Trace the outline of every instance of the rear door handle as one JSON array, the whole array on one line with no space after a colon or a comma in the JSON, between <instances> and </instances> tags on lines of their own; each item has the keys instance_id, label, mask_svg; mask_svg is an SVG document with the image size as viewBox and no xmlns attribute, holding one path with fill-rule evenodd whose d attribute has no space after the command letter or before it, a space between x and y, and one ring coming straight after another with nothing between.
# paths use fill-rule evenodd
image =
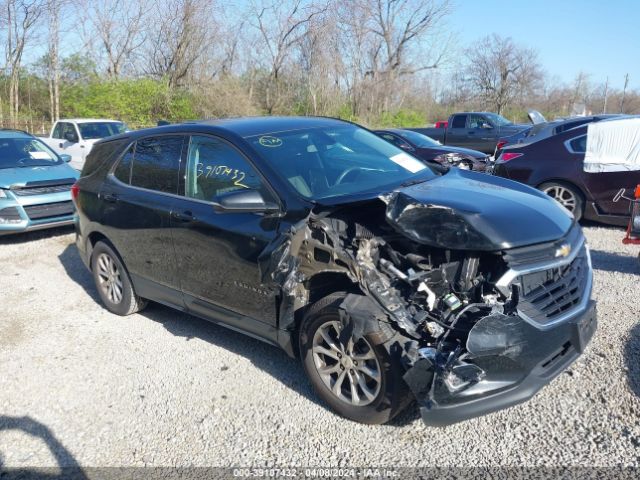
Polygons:
<instances>
[{"instance_id":1,"label":"rear door handle","mask_svg":"<svg viewBox=\"0 0 640 480\"><path fill-rule=\"evenodd\" d=\"M471 135L475 135L475 131L468 131L468 134Z\"/></svg>"},{"instance_id":2,"label":"rear door handle","mask_svg":"<svg viewBox=\"0 0 640 480\"><path fill-rule=\"evenodd\" d=\"M178 212L174 211L173 213L172 211L172 216L175 220L183 222L191 222L195 220L196 218L192 213L191 211Z\"/></svg>"},{"instance_id":3,"label":"rear door handle","mask_svg":"<svg viewBox=\"0 0 640 480\"><path fill-rule=\"evenodd\" d=\"M109 193L107 193L102 195L102 199L107 202L114 203L118 201L118 196L115 194Z\"/></svg>"}]
</instances>

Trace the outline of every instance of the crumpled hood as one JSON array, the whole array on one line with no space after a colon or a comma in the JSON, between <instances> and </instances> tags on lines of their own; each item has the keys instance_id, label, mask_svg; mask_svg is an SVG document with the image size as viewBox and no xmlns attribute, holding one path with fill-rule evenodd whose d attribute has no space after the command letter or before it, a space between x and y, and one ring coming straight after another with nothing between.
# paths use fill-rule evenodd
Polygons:
<instances>
[{"instance_id":1,"label":"crumpled hood","mask_svg":"<svg viewBox=\"0 0 640 480\"><path fill-rule=\"evenodd\" d=\"M545 194L522 184L497 177L452 168L446 174L420 184L398 189L382 198L387 204L386 219L396 230L417 242L436 247L451 249L494 251L552 241L564 236L573 224L573 220L563 208Z\"/></svg>"},{"instance_id":2,"label":"crumpled hood","mask_svg":"<svg viewBox=\"0 0 640 480\"><path fill-rule=\"evenodd\" d=\"M65 163L59 165L36 167L12 168L0 169L0 188L9 189L12 185L19 186L23 186L29 182L48 181L66 179L78 179L78 172Z\"/></svg>"}]
</instances>

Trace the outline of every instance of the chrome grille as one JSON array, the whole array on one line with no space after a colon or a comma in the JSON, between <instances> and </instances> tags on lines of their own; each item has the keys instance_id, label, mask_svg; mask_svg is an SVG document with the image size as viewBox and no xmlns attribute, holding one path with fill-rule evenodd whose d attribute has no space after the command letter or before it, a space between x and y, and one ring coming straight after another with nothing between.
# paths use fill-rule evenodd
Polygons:
<instances>
[{"instance_id":1,"label":"chrome grille","mask_svg":"<svg viewBox=\"0 0 640 480\"><path fill-rule=\"evenodd\" d=\"M520 296L518 306L518 311L533 320L543 325L553 321L581 304L584 296L589 294L586 288L588 279L590 275L586 247L582 246L581 251L570 264L541 271L525 274L518 277L514 283L518 285Z\"/></svg>"},{"instance_id":2,"label":"chrome grille","mask_svg":"<svg viewBox=\"0 0 640 480\"><path fill-rule=\"evenodd\" d=\"M70 191L72 184L66 185L47 186L37 187L25 187L17 189L12 190L13 193L18 196L32 196L46 194L63 192Z\"/></svg>"}]
</instances>

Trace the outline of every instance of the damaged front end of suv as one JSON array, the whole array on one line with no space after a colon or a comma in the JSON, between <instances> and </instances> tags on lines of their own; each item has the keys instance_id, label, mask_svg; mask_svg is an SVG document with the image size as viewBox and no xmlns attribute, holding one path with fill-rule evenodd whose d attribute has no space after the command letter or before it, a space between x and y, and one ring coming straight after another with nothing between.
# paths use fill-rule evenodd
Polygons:
<instances>
[{"instance_id":1,"label":"damaged front end of suv","mask_svg":"<svg viewBox=\"0 0 640 480\"><path fill-rule=\"evenodd\" d=\"M544 212L549 199L526 191L527 201L543 205L524 205L517 190L502 189L497 179L478 181L471 173L451 172L444 177L397 190L366 202L317 208L262 255L263 282L281 290L280 329L294 332L298 315L314 301L312 279L318 275L347 279L348 288L340 305L340 342L345 345L377 329L380 322L388 327L383 346L402 372L403 378L420 405L423 420L430 425L445 425L495 411L529 399L580 355L596 329L595 305L591 298L592 270L588 248L580 227L562 212ZM518 207L505 212L497 207L508 201L507 194Z\"/></svg>"}]
</instances>

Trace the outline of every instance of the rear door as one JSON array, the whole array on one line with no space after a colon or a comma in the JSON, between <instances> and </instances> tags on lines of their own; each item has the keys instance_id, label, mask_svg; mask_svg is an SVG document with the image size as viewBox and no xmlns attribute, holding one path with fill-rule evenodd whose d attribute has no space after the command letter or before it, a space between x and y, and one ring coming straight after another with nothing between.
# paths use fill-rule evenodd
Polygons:
<instances>
[{"instance_id":1,"label":"rear door","mask_svg":"<svg viewBox=\"0 0 640 480\"><path fill-rule=\"evenodd\" d=\"M257 189L265 199L275 200L274 196L251 162L233 145L220 137L205 135L193 135L190 139L187 157L181 176L181 196L174 202L171 223L177 258L177 271L187 307L190 311L228 324L263 337L274 335L276 324L276 292L265 288L261 283L258 258L268 244L276 237L280 221L279 216L251 212L233 213L217 211L213 204L222 196L231 192Z\"/></svg>"},{"instance_id":2,"label":"rear door","mask_svg":"<svg viewBox=\"0 0 640 480\"><path fill-rule=\"evenodd\" d=\"M170 228L170 209L178 194L179 174L185 135L165 135L140 138L127 149L103 184L99 196L103 206L102 222L107 236L120 254L134 282L136 290L141 296L177 306L183 306L176 274L176 263Z\"/></svg>"},{"instance_id":3,"label":"rear door","mask_svg":"<svg viewBox=\"0 0 640 480\"><path fill-rule=\"evenodd\" d=\"M608 215L629 215L629 203L625 201L613 202L613 198L621 188L631 191L640 183L640 171L602 172L585 172L582 161L580 163L581 169L580 176L582 177L585 188L591 195L594 200L599 212ZM569 140L564 144L571 153L581 155L583 161L586 150L587 138L587 134L579 136Z\"/></svg>"},{"instance_id":4,"label":"rear door","mask_svg":"<svg viewBox=\"0 0 640 480\"><path fill-rule=\"evenodd\" d=\"M467 114L455 114L453 117L446 132L446 138L444 143L447 145L456 146L464 146L468 143L467 124Z\"/></svg>"}]
</instances>

